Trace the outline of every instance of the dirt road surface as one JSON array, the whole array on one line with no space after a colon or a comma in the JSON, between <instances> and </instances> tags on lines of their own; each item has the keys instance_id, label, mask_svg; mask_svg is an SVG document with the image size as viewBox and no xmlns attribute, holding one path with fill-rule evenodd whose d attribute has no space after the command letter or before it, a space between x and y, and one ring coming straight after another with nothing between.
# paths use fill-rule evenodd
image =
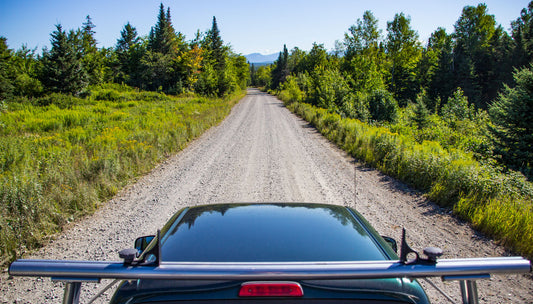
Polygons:
<instances>
[{"instance_id":1,"label":"dirt road surface","mask_svg":"<svg viewBox=\"0 0 533 304\"><path fill-rule=\"evenodd\" d=\"M427 201L424 197L401 183L374 170L359 164L332 145L307 123L291 114L278 99L256 90L250 90L248 95L236 105L226 120L209 131L178 154L161 163L157 168L122 191L93 215L73 224L42 249L24 258L95 260L119 260L117 251L132 247L133 240L138 236L155 233L176 211L185 206L209 203L244 202L310 202L349 205L361 212L381 234L400 239L402 226L406 228L411 247L419 251L428 246L438 246L445 251L444 258L501 256L508 255L503 249L474 231L466 224L455 219L445 210ZM50 278L9 278L5 269L0 277L0 303L62 303L63 283L51 283ZM507 276L494 276L489 280L478 281L480 303L533 303L533 281L531 275L511 275ZM457 304L461 301L458 282L445 283L433 278L434 283L451 296ZM83 284L81 302L85 303L111 281L103 280L101 284ZM447 299L423 282L433 303L449 303ZM105 303L113 291L109 291L94 303Z\"/></svg>"}]
</instances>

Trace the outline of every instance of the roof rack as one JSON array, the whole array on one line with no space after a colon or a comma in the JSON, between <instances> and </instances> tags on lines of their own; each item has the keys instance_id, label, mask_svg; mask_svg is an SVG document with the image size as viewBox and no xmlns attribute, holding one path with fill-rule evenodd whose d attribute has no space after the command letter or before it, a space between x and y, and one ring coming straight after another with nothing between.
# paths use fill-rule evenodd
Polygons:
<instances>
[{"instance_id":1,"label":"roof rack","mask_svg":"<svg viewBox=\"0 0 533 304\"><path fill-rule=\"evenodd\" d=\"M305 280L338 279L416 278L440 277L445 281L460 281L463 303L470 304L478 304L476 280L489 278L491 274L527 273L533 269L530 261L521 257L496 257L494 258L445 259L440 259L431 263L424 261L409 263L400 260L394 261L319 262L233 263L162 262L158 265L136 266L122 262L39 260L18 260L12 263L9 269L9 274L13 276L42 277L50 277L56 281L62 281L66 283L63 303L70 304L79 304L79 295L81 288L81 283L90 282L98 282L102 279L147 279L202 280L232 279L241 280Z\"/></svg>"}]
</instances>

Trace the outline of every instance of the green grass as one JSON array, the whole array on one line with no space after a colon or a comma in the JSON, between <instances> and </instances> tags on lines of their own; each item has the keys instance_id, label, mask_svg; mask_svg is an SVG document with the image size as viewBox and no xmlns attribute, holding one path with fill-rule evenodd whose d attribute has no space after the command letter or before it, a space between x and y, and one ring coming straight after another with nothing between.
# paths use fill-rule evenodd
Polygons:
<instances>
[{"instance_id":1,"label":"green grass","mask_svg":"<svg viewBox=\"0 0 533 304\"><path fill-rule=\"evenodd\" d=\"M22 99L17 102L5 102L0 110L0 263L10 261L26 251L39 247L48 236L59 231L65 224L91 213L126 184L154 167L158 162L183 148L192 140L223 119L243 94L221 99L214 99L192 96L179 98L151 92L137 92L130 88L114 85L107 85L93 89L90 96L82 99L64 95L56 94L35 100Z\"/></svg>"},{"instance_id":2,"label":"green grass","mask_svg":"<svg viewBox=\"0 0 533 304\"><path fill-rule=\"evenodd\" d=\"M307 104L294 102L286 105L290 110L311 123L326 137L353 156L389 175L393 176L426 193L427 197L440 205L453 209L455 214L471 223L476 229L494 238L511 250L532 259L533 255L533 185L520 174L511 172L504 174L491 166L482 164L475 160L470 152L451 148L443 148L440 143L432 141L418 141L413 137L391 132L388 128L369 125L353 119L346 119L322 109Z\"/></svg>"}]
</instances>

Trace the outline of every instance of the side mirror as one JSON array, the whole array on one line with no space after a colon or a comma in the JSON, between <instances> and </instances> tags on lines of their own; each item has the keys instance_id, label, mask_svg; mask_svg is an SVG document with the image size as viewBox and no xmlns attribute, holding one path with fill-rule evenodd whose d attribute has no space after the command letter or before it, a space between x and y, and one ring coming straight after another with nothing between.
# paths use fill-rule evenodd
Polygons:
<instances>
[{"instance_id":1,"label":"side mirror","mask_svg":"<svg viewBox=\"0 0 533 304\"><path fill-rule=\"evenodd\" d=\"M398 252L398 248L397 241L393 238L385 236L382 236L386 243L388 243L391 248L397 253Z\"/></svg>"},{"instance_id":2,"label":"side mirror","mask_svg":"<svg viewBox=\"0 0 533 304\"><path fill-rule=\"evenodd\" d=\"M142 252L147 248L148 244L156 237L153 235L149 235L147 236L143 236L136 239L134 245L135 249L137 249L140 254Z\"/></svg>"}]
</instances>

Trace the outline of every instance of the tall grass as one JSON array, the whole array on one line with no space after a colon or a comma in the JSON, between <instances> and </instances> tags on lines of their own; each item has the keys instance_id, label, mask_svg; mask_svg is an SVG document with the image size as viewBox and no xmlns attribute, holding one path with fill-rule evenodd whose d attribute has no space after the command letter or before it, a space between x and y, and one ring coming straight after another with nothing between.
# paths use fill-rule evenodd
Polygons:
<instances>
[{"instance_id":1,"label":"tall grass","mask_svg":"<svg viewBox=\"0 0 533 304\"><path fill-rule=\"evenodd\" d=\"M414 138L393 133L388 128L372 126L353 119L344 119L323 109L317 108L307 104L294 102L286 105L290 110L311 123L324 135L353 156L364 161L385 173L395 177L426 193L428 198L443 206L452 208L455 214L468 221L477 229L495 238L508 248L531 259L533 258L533 185L518 173L502 173L488 165L482 165L473 158L471 154L460 150L442 148L438 142L425 141L418 143Z\"/></svg>"},{"instance_id":2,"label":"tall grass","mask_svg":"<svg viewBox=\"0 0 533 304\"><path fill-rule=\"evenodd\" d=\"M67 223L93 212L104 201L112 196L129 181L153 168L158 162L186 146L188 142L222 120L242 95L224 99L214 99L195 97L174 97L152 92L137 92L132 89L115 85L93 88L91 96L83 99L57 94L37 100L22 100L4 103L0 116L0 263L9 261L28 250L38 247L48 236L60 230Z\"/></svg>"}]
</instances>

